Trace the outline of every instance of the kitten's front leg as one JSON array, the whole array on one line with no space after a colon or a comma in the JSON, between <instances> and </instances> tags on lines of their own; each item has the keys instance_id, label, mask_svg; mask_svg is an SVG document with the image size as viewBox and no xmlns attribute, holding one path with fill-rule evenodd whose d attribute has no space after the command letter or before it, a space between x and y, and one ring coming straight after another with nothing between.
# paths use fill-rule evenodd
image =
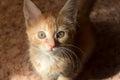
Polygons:
<instances>
[{"instance_id":1,"label":"kitten's front leg","mask_svg":"<svg viewBox=\"0 0 120 80\"><path fill-rule=\"evenodd\" d=\"M60 75L57 80L73 80L71 78L63 76L64 75Z\"/></svg>"}]
</instances>

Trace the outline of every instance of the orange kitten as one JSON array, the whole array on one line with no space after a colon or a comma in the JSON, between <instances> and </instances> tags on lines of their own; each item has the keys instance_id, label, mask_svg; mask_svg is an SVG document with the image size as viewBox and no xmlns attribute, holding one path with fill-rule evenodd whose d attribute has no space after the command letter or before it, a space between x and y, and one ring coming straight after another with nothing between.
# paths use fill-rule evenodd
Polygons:
<instances>
[{"instance_id":1,"label":"orange kitten","mask_svg":"<svg viewBox=\"0 0 120 80\"><path fill-rule=\"evenodd\" d=\"M77 5L75 0L68 0L64 7L61 9L59 13L45 13L43 14L35 5L32 1L28 0L24 0L24 14L26 25L28 38L29 40L29 46L30 46L29 50L30 54L29 53L30 59L30 60L37 73L41 76L43 80L72 80L77 76L81 69L81 67L84 63L87 58L88 54L86 53L91 53L93 45L93 41L91 33L89 26L86 25L86 28L79 28L85 32L77 31L78 30L79 30L77 26L76 27L77 15ZM83 42L79 42L79 39L82 38L81 41ZM82 34L80 38L80 36L79 33ZM83 49L84 51L84 52L80 50ZM82 33L85 33L85 36L84 34ZM80 44L81 46L81 47L79 46ZM77 41L76 39L77 36Z\"/></svg>"}]
</instances>

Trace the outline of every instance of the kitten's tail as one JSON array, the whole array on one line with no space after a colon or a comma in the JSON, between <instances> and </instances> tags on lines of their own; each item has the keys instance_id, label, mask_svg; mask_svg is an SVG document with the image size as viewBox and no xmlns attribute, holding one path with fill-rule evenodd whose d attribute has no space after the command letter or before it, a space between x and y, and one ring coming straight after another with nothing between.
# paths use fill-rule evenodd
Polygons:
<instances>
[{"instance_id":1,"label":"kitten's tail","mask_svg":"<svg viewBox=\"0 0 120 80\"><path fill-rule=\"evenodd\" d=\"M93 27L92 26L92 22L91 24L90 17L89 16L91 11L93 8L94 4L96 0L79 0L78 7L79 8L78 12L78 16L77 20L78 18L77 22L78 26L77 24L77 35L75 36L80 36L79 43L80 41L79 45L80 43L80 47L83 51L84 49L85 54L83 55L82 60L83 64L87 61L92 54L94 50L95 46L95 42L96 44L95 39L95 32ZM76 42L78 39L77 37Z\"/></svg>"}]
</instances>

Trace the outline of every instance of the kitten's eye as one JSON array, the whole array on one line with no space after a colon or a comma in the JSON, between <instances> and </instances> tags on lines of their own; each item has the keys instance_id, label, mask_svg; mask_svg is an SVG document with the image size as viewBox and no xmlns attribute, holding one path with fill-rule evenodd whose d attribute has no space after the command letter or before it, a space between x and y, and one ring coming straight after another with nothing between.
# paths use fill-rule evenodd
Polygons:
<instances>
[{"instance_id":1,"label":"kitten's eye","mask_svg":"<svg viewBox=\"0 0 120 80\"><path fill-rule=\"evenodd\" d=\"M38 31L38 36L40 39L44 39L46 36L45 32L41 31L39 33Z\"/></svg>"},{"instance_id":2,"label":"kitten's eye","mask_svg":"<svg viewBox=\"0 0 120 80\"><path fill-rule=\"evenodd\" d=\"M61 31L57 33L56 37L59 38L63 38L65 36L65 32L63 31Z\"/></svg>"}]
</instances>

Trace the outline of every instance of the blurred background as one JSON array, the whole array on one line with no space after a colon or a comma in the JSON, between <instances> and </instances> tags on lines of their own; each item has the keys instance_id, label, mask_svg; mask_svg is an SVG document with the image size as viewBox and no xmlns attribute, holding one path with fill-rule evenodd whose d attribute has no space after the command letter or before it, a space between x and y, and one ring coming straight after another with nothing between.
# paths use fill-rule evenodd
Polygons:
<instances>
[{"instance_id":1,"label":"blurred background","mask_svg":"<svg viewBox=\"0 0 120 80\"><path fill-rule=\"evenodd\" d=\"M94 5L91 10L89 15L95 31L96 39L96 47L94 53L94 54L91 59L87 62L85 67L77 80L120 80L120 0L96 0ZM27 37L25 31L24 19L23 12L22 7L23 9L23 0L0 0L0 80L40 80L40 78L33 70L29 61L28 47L27 42ZM66 0L33 0L34 3L44 12L48 11L49 10L60 10L64 4L65 4ZM87 5L83 6L86 7L86 6Z\"/></svg>"}]
</instances>

